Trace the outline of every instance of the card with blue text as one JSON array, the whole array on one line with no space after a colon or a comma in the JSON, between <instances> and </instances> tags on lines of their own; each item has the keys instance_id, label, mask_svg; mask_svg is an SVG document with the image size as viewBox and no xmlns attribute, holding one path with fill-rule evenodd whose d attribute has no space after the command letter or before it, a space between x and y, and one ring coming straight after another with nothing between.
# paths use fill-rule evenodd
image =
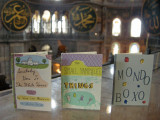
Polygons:
<instances>
[{"instance_id":1,"label":"card with blue text","mask_svg":"<svg viewBox=\"0 0 160 120\"><path fill-rule=\"evenodd\" d=\"M150 92L151 83L152 79L153 61L154 56L153 55L149 55L131 54L118 54L116 55L115 56L115 68L114 72L113 91L113 105L140 105L144 106L149 104Z\"/></svg>"},{"instance_id":2,"label":"card with blue text","mask_svg":"<svg viewBox=\"0 0 160 120\"><path fill-rule=\"evenodd\" d=\"M12 69L14 73L12 76L13 76L13 83L15 103L15 107L18 109L38 110L41 111L51 111L51 59L52 57L45 52L37 52L35 53L17 53L13 54L13 63L14 67Z\"/></svg>"}]
</instances>

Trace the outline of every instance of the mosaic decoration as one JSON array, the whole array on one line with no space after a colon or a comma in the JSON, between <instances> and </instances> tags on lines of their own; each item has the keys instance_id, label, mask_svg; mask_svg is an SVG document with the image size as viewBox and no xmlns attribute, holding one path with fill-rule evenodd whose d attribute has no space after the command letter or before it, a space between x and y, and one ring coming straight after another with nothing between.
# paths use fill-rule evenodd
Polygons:
<instances>
[{"instance_id":1,"label":"mosaic decoration","mask_svg":"<svg viewBox=\"0 0 160 120\"><path fill-rule=\"evenodd\" d=\"M154 56L152 55L131 54L116 54L115 57L115 70L113 86L113 105L147 105L149 104L150 90L152 78L153 62L153 60Z\"/></svg>"},{"instance_id":2,"label":"mosaic decoration","mask_svg":"<svg viewBox=\"0 0 160 120\"><path fill-rule=\"evenodd\" d=\"M100 110L101 99L101 89L102 69L102 55L98 54L62 54L62 56L61 61L62 59L61 66L61 76L62 82L61 80L62 96L62 104L63 108L68 108L83 109Z\"/></svg>"},{"instance_id":3,"label":"mosaic decoration","mask_svg":"<svg viewBox=\"0 0 160 120\"><path fill-rule=\"evenodd\" d=\"M70 11L69 17L70 21L70 23L75 30L81 32L87 32L89 31L95 26L96 22L96 14L94 9L90 6L86 4L81 4L74 6Z\"/></svg>"},{"instance_id":4,"label":"mosaic decoration","mask_svg":"<svg viewBox=\"0 0 160 120\"><path fill-rule=\"evenodd\" d=\"M4 6L1 12L1 15L3 23L6 29L13 32L18 32L24 30L29 24L31 20L31 12L29 7L24 1L20 0L12 0L8 2L7 2Z\"/></svg>"},{"instance_id":5,"label":"mosaic decoration","mask_svg":"<svg viewBox=\"0 0 160 120\"><path fill-rule=\"evenodd\" d=\"M142 13L143 22L145 27L147 31L148 32L152 34L159 34L160 32L160 1L158 0L146 0L143 6Z\"/></svg>"},{"instance_id":6,"label":"mosaic decoration","mask_svg":"<svg viewBox=\"0 0 160 120\"><path fill-rule=\"evenodd\" d=\"M12 72L13 86L13 90L15 107L18 109L38 110L41 111L51 111L51 61L50 57L47 52L39 52L35 53L22 53L18 54L18 53L12 55Z\"/></svg>"}]
</instances>

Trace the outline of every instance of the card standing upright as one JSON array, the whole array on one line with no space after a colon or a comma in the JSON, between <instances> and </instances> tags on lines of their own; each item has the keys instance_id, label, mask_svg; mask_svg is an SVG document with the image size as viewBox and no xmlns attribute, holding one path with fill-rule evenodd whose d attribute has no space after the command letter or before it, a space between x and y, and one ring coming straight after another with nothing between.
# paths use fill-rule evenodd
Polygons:
<instances>
[{"instance_id":1,"label":"card standing upright","mask_svg":"<svg viewBox=\"0 0 160 120\"><path fill-rule=\"evenodd\" d=\"M113 91L113 105L140 105L145 106L149 104L150 92L152 77L153 64L153 60L154 56L152 55L131 54L130 54L119 54L115 55L115 68L114 72Z\"/></svg>"},{"instance_id":2,"label":"card standing upright","mask_svg":"<svg viewBox=\"0 0 160 120\"><path fill-rule=\"evenodd\" d=\"M63 108L67 108L84 109L96 110L100 110L101 100L101 89L102 69L102 55L100 54L67 54L67 53L61 55L61 76L62 82L61 80L62 104Z\"/></svg>"},{"instance_id":3,"label":"card standing upright","mask_svg":"<svg viewBox=\"0 0 160 120\"><path fill-rule=\"evenodd\" d=\"M13 90L15 107L18 109L38 110L41 111L51 111L51 56L46 52L36 52L34 53L18 53L12 54L12 72L13 86Z\"/></svg>"}]
</instances>

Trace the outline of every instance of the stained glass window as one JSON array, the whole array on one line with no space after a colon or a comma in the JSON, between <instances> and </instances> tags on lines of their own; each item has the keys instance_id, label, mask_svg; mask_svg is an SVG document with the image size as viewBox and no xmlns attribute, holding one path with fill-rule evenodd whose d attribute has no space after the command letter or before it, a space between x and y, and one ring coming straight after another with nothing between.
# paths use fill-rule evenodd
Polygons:
<instances>
[{"instance_id":1,"label":"stained glass window","mask_svg":"<svg viewBox=\"0 0 160 120\"><path fill-rule=\"evenodd\" d=\"M113 55L120 53L119 52L119 50L120 48L118 43L113 43L112 46L112 51Z\"/></svg>"},{"instance_id":2,"label":"stained glass window","mask_svg":"<svg viewBox=\"0 0 160 120\"><path fill-rule=\"evenodd\" d=\"M140 37L141 33L141 20L138 18L134 18L131 22L131 37Z\"/></svg>"},{"instance_id":3,"label":"stained glass window","mask_svg":"<svg viewBox=\"0 0 160 120\"><path fill-rule=\"evenodd\" d=\"M139 45L136 43L132 43L130 46L130 53L139 53Z\"/></svg>"},{"instance_id":4,"label":"stained glass window","mask_svg":"<svg viewBox=\"0 0 160 120\"><path fill-rule=\"evenodd\" d=\"M35 13L32 18L32 32L35 33L40 33L40 20L41 22L40 14L38 10L36 10Z\"/></svg>"},{"instance_id":5,"label":"stained glass window","mask_svg":"<svg viewBox=\"0 0 160 120\"><path fill-rule=\"evenodd\" d=\"M46 33L51 33L51 16L50 11L46 10L43 12L42 18L43 22L43 32Z\"/></svg>"},{"instance_id":6,"label":"stained glass window","mask_svg":"<svg viewBox=\"0 0 160 120\"><path fill-rule=\"evenodd\" d=\"M115 36L119 36L121 32L121 20L119 18L115 18L113 21L112 26L112 35Z\"/></svg>"}]
</instances>

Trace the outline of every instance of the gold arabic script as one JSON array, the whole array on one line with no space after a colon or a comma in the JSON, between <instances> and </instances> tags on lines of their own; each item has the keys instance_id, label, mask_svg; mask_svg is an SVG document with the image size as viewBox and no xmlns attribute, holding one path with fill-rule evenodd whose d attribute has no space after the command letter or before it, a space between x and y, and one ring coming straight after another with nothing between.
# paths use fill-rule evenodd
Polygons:
<instances>
[{"instance_id":1,"label":"gold arabic script","mask_svg":"<svg viewBox=\"0 0 160 120\"><path fill-rule=\"evenodd\" d=\"M27 17L29 16L29 13L27 13L27 8L26 10L25 5L22 5L22 6L17 3L18 4L14 4L13 8L11 4L9 8L5 8L4 12L6 15L4 19L6 24L10 23L9 24L14 26L14 28L19 30L22 29L27 26L28 21Z\"/></svg>"},{"instance_id":2,"label":"gold arabic script","mask_svg":"<svg viewBox=\"0 0 160 120\"><path fill-rule=\"evenodd\" d=\"M93 24L95 23L96 19L94 16L95 15L92 15L94 11L93 9L87 6L87 7L80 8L82 7L78 6L74 9L73 8L72 16L73 22L74 20L73 25L77 28L82 28L83 30L83 28L87 29L93 27L94 25Z\"/></svg>"}]
</instances>

